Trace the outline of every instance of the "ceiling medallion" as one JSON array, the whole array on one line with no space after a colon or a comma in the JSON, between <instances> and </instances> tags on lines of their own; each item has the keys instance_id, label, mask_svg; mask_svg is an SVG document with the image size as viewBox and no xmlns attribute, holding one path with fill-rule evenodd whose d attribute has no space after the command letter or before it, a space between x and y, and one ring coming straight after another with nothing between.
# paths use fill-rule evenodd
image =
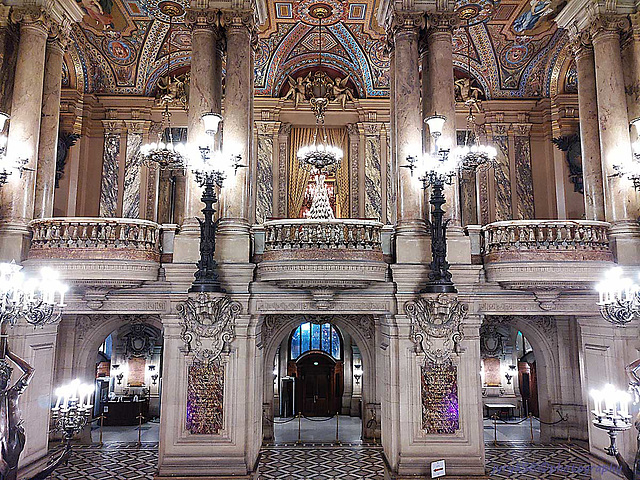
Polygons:
<instances>
[{"instance_id":1,"label":"ceiling medallion","mask_svg":"<svg viewBox=\"0 0 640 480\"><path fill-rule=\"evenodd\" d=\"M462 20L466 21L474 18L480 13L480 8L476 5L466 5L461 8L457 11L458 17Z\"/></svg>"},{"instance_id":2,"label":"ceiling medallion","mask_svg":"<svg viewBox=\"0 0 640 480\"><path fill-rule=\"evenodd\" d=\"M184 7L180 4L174 1L170 0L164 0L158 4L158 8L160 12L170 18L181 16L185 13Z\"/></svg>"},{"instance_id":3,"label":"ceiling medallion","mask_svg":"<svg viewBox=\"0 0 640 480\"><path fill-rule=\"evenodd\" d=\"M332 14L332 8L330 5L322 3L312 5L309 9L309 15L314 18L319 20L327 18Z\"/></svg>"}]
</instances>

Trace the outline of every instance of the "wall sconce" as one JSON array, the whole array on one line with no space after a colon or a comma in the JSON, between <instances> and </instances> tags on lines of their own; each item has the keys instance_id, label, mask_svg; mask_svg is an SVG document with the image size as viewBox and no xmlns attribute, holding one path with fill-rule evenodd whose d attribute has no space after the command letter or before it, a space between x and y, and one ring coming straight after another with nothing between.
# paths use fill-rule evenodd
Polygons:
<instances>
[{"instance_id":1,"label":"wall sconce","mask_svg":"<svg viewBox=\"0 0 640 480\"><path fill-rule=\"evenodd\" d=\"M511 385L511 379L514 377L508 373L505 373L505 377L507 381L507 384L510 385Z\"/></svg>"},{"instance_id":2,"label":"wall sconce","mask_svg":"<svg viewBox=\"0 0 640 480\"><path fill-rule=\"evenodd\" d=\"M213 112L209 112L204 114L203 114L201 118L204 124L206 133L211 136L215 135L218 132L219 126L222 121L222 117L220 114Z\"/></svg>"},{"instance_id":3,"label":"wall sconce","mask_svg":"<svg viewBox=\"0 0 640 480\"><path fill-rule=\"evenodd\" d=\"M360 384L360 380L362 377L362 373L363 373L362 369L362 365L358 363L359 364L354 364L354 377L356 382L356 386Z\"/></svg>"},{"instance_id":4,"label":"wall sconce","mask_svg":"<svg viewBox=\"0 0 640 480\"><path fill-rule=\"evenodd\" d=\"M156 365L149 365L148 368L149 371L155 371L156 367Z\"/></svg>"},{"instance_id":5,"label":"wall sconce","mask_svg":"<svg viewBox=\"0 0 640 480\"><path fill-rule=\"evenodd\" d=\"M156 386L157 382L159 375L156 373L151 376L153 383L154 386L155 384Z\"/></svg>"},{"instance_id":6,"label":"wall sconce","mask_svg":"<svg viewBox=\"0 0 640 480\"><path fill-rule=\"evenodd\" d=\"M125 373L125 368L123 367L119 364L114 364L112 365L113 369L113 373L117 381L117 384L120 385L122 384L122 381L126 372Z\"/></svg>"},{"instance_id":7,"label":"wall sconce","mask_svg":"<svg viewBox=\"0 0 640 480\"><path fill-rule=\"evenodd\" d=\"M273 371L274 381L277 378L278 374L278 368L276 367L274 367Z\"/></svg>"}]
</instances>

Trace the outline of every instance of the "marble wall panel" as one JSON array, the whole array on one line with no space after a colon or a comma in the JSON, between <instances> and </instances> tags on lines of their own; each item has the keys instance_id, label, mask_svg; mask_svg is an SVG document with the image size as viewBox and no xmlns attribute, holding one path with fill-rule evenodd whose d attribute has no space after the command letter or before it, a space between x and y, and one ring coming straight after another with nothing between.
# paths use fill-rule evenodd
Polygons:
<instances>
[{"instance_id":1,"label":"marble wall panel","mask_svg":"<svg viewBox=\"0 0 640 480\"><path fill-rule=\"evenodd\" d=\"M387 141L386 187L386 224L393 224L395 220L396 202L396 194L393 165L391 145L391 141Z\"/></svg>"},{"instance_id":2,"label":"marble wall panel","mask_svg":"<svg viewBox=\"0 0 640 480\"><path fill-rule=\"evenodd\" d=\"M462 225L474 225L478 222L477 217L476 196L476 176L475 172L463 171L460 178L460 193L462 217Z\"/></svg>"},{"instance_id":3,"label":"marble wall panel","mask_svg":"<svg viewBox=\"0 0 640 480\"><path fill-rule=\"evenodd\" d=\"M224 370L224 366L216 360L207 364L198 362L193 363L188 369L187 406L186 428L190 433L203 435L218 434L223 427Z\"/></svg>"},{"instance_id":4,"label":"marble wall panel","mask_svg":"<svg viewBox=\"0 0 640 480\"><path fill-rule=\"evenodd\" d=\"M534 205L533 184L531 164L531 156L530 141L529 137L521 136L516 136L514 140L515 150L515 161L517 184L516 188L517 194L517 219L531 219L535 218Z\"/></svg>"},{"instance_id":5,"label":"marble wall panel","mask_svg":"<svg viewBox=\"0 0 640 480\"><path fill-rule=\"evenodd\" d=\"M498 151L497 164L495 170L495 180L496 202L495 208L496 214L496 221L513 220L512 205L512 194L510 178L510 168L509 155L508 136L504 135L494 135L493 142Z\"/></svg>"},{"instance_id":6,"label":"marble wall panel","mask_svg":"<svg viewBox=\"0 0 640 480\"><path fill-rule=\"evenodd\" d=\"M257 138L257 185L256 208L256 223L262 223L269 217L273 216L273 169L272 165L273 145L273 136L270 134L259 134Z\"/></svg>"},{"instance_id":7,"label":"marble wall panel","mask_svg":"<svg viewBox=\"0 0 640 480\"><path fill-rule=\"evenodd\" d=\"M118 159L120 148L120 134L108 133L105 136L104 145L103 164L100 199L100 217L115 217L117 214L118 188Z\"/></svg>"},{"instance_id":8,"label":"marble wall panel","mask_svg":"<svg viewBox=\"0 0 640 480\"><path fill-rule=\"evenodd\" d=\"M367 136L365 142L365 217L380 220L382 216L382 203L381 192L382 186L381 182L382 178L381 165L380 137Z\"/></svg>"},{"instance_id":9,"label":"marble wall panel","mask_svg":"<svg viewBox=\"0 0 640 480\"><path fill-rule=\"evenodd\" d=\"M422 413L422 427L426 434L453 434L460 428L457 380L457 367L450 362L439 364L429 361L422 367L421 374Z\"/></svg>"},{"instance_id":10,"label":"marble wall panel","mask_svg":"<svg viewBox=\"0 0 640 480\"><path fill-rule=\"evenodd\" d=\"M127 142L125 164L124 191L123 194L123 218L139 218L140 214L140 194L141 172L141 160L138 155L143 139L142 133L133 133L129 132L127 136Z\"/></svg>"}]
</instances>

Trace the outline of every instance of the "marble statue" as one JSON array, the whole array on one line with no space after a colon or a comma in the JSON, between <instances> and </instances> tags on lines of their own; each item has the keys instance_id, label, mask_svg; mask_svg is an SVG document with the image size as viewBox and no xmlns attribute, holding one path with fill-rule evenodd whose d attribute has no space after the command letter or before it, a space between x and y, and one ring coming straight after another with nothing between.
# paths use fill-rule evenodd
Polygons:
<instances>
[{"instance_id":1,"label":"marble statue","mask_svg":"<svg viewBox=\"0 0 640 480\"><path fill-rule=\"evenodd\" d=\"M10 351L6 346L6 357L0 360L0 464L0 480L15 480L17 477L18 461L25 444L25 435L22 417L19 405L19 397L25 390L33 376L35 370L25 361ZM7 361L8 357L23 373L13 386L8 387L13 369Z\"/></svg>"},{"instance_id":2,"label":"marble statue","mask_svg":"<svg viewBox=\"0 0 640 480\"><path fill-rule=\"evenodd\" d=\"M289 99L293 99L294 103L294 108L297 109L300 103L305 101L306 97L306 91L307 87L306 85L310 78L310 74L305 77L301 77L301 76L294 80L291 76L288 76L288 82L290 86L289 90L284 98L285 101Z\"/></svg>"},{"instance_id":3,"label":"marble statue","mask_svg":"<svg viewBox=\"0 0 640 480\"><path fill-rule=\"evenodd\" d=\"M345 109L345 105L347 100L352 101L354 100L353 92L351 88L346 85L350 77L350 75L342 79L338 77L334 79L333 92L335 102L340 104L343 111Z\"/></svg>"}]
</instances>

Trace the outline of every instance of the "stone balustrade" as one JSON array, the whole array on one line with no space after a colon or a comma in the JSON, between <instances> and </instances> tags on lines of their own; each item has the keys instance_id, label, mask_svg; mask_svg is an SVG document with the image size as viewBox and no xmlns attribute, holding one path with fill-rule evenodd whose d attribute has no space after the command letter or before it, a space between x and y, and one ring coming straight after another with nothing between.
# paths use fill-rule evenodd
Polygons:
<instances>
[{"instance_id":1,"label":"stone balustrade","mask_svg":"<svg viewBox=\"0 0 640 480\"><path fill-rule=\"evenodd\" d=\"M34 220L30 224L33 235L29 258L81 258L85 259L102 258L121 258L151 260L159 261L160 251L160 226L154 222L136 219L64 217Z\"/></svg>"},{"instance_id":2,"label":"stone balustrade","mask_svg":"<svg viewBox=\"0 0 640 480\"><path fill-rule=\"evenodd\" d=\"M271 220L264 223L264 249L258 269L258 279L265 281L276 281L282 284L305 286L315 285L322 286L341 285L346 288L358 285L365 286L372 282L385 280L387 266L384 261L382 244L383 238L383 224L372 220L350 219L318 220L296 219Z\"/></svg>"},{"instance_id":3,"label":"stone balustrade","mask_svg":"<svg viewBox=\"0 0 640 480\"><path fill-rule=\"evenodd\" d=\"M156 223L144 220L125 218L103 218L57 217L33 220L30 224L33 236L25 267L51 266L58 270L63 278L73 283L85 283L90 282L95 285L127 287L138 285L145 281L156 281L160 262L160 226Z\"/></svg>"},{"instance_id":4,"label":"stone balustrade","mask_svg":"<svg viewBox=\"0 0 640 480\"><path fill-rule=\"evenodd\" d=\"M322 220L289 219L265 222L265 256L272 252L290 252L294 255L304 250L317 251L322 251L322 258L326 258L326 251L336 251L329 256L343 258L349 257L352 252L360 258L363 254L370 258L382 259L382 253L381 238L383 225L379 222L368 220L346 219Z\"/></svg>"},{"instance_id":5,"label":"stone balustrade","mask_svg":"<svg viewBox=\"0 0 640 480\"><path fill-rule=\"evenodd\" d=\"M605 222L575 220L522 220L518 221L504 221L492 223L483 227L483 254L486 262L505 260L541 259L558 260L611 260L608 237L609 224Z\"/></svg>"},{"instance_id":6,"label":"stone balustrade","mask_svg":"<svg viewBox=\"0 0 640 480\"><path fill-rule=\"evenodd\" d=\"M608 268L613 260L608 238L609 223L604 222L576 220L521 220L495 222L482 227L482 257L488 280L499 283L504 287L531 290L542 288L571 289L590 289L601 276L604 269Z\"/></svg>"}]
</instances>

